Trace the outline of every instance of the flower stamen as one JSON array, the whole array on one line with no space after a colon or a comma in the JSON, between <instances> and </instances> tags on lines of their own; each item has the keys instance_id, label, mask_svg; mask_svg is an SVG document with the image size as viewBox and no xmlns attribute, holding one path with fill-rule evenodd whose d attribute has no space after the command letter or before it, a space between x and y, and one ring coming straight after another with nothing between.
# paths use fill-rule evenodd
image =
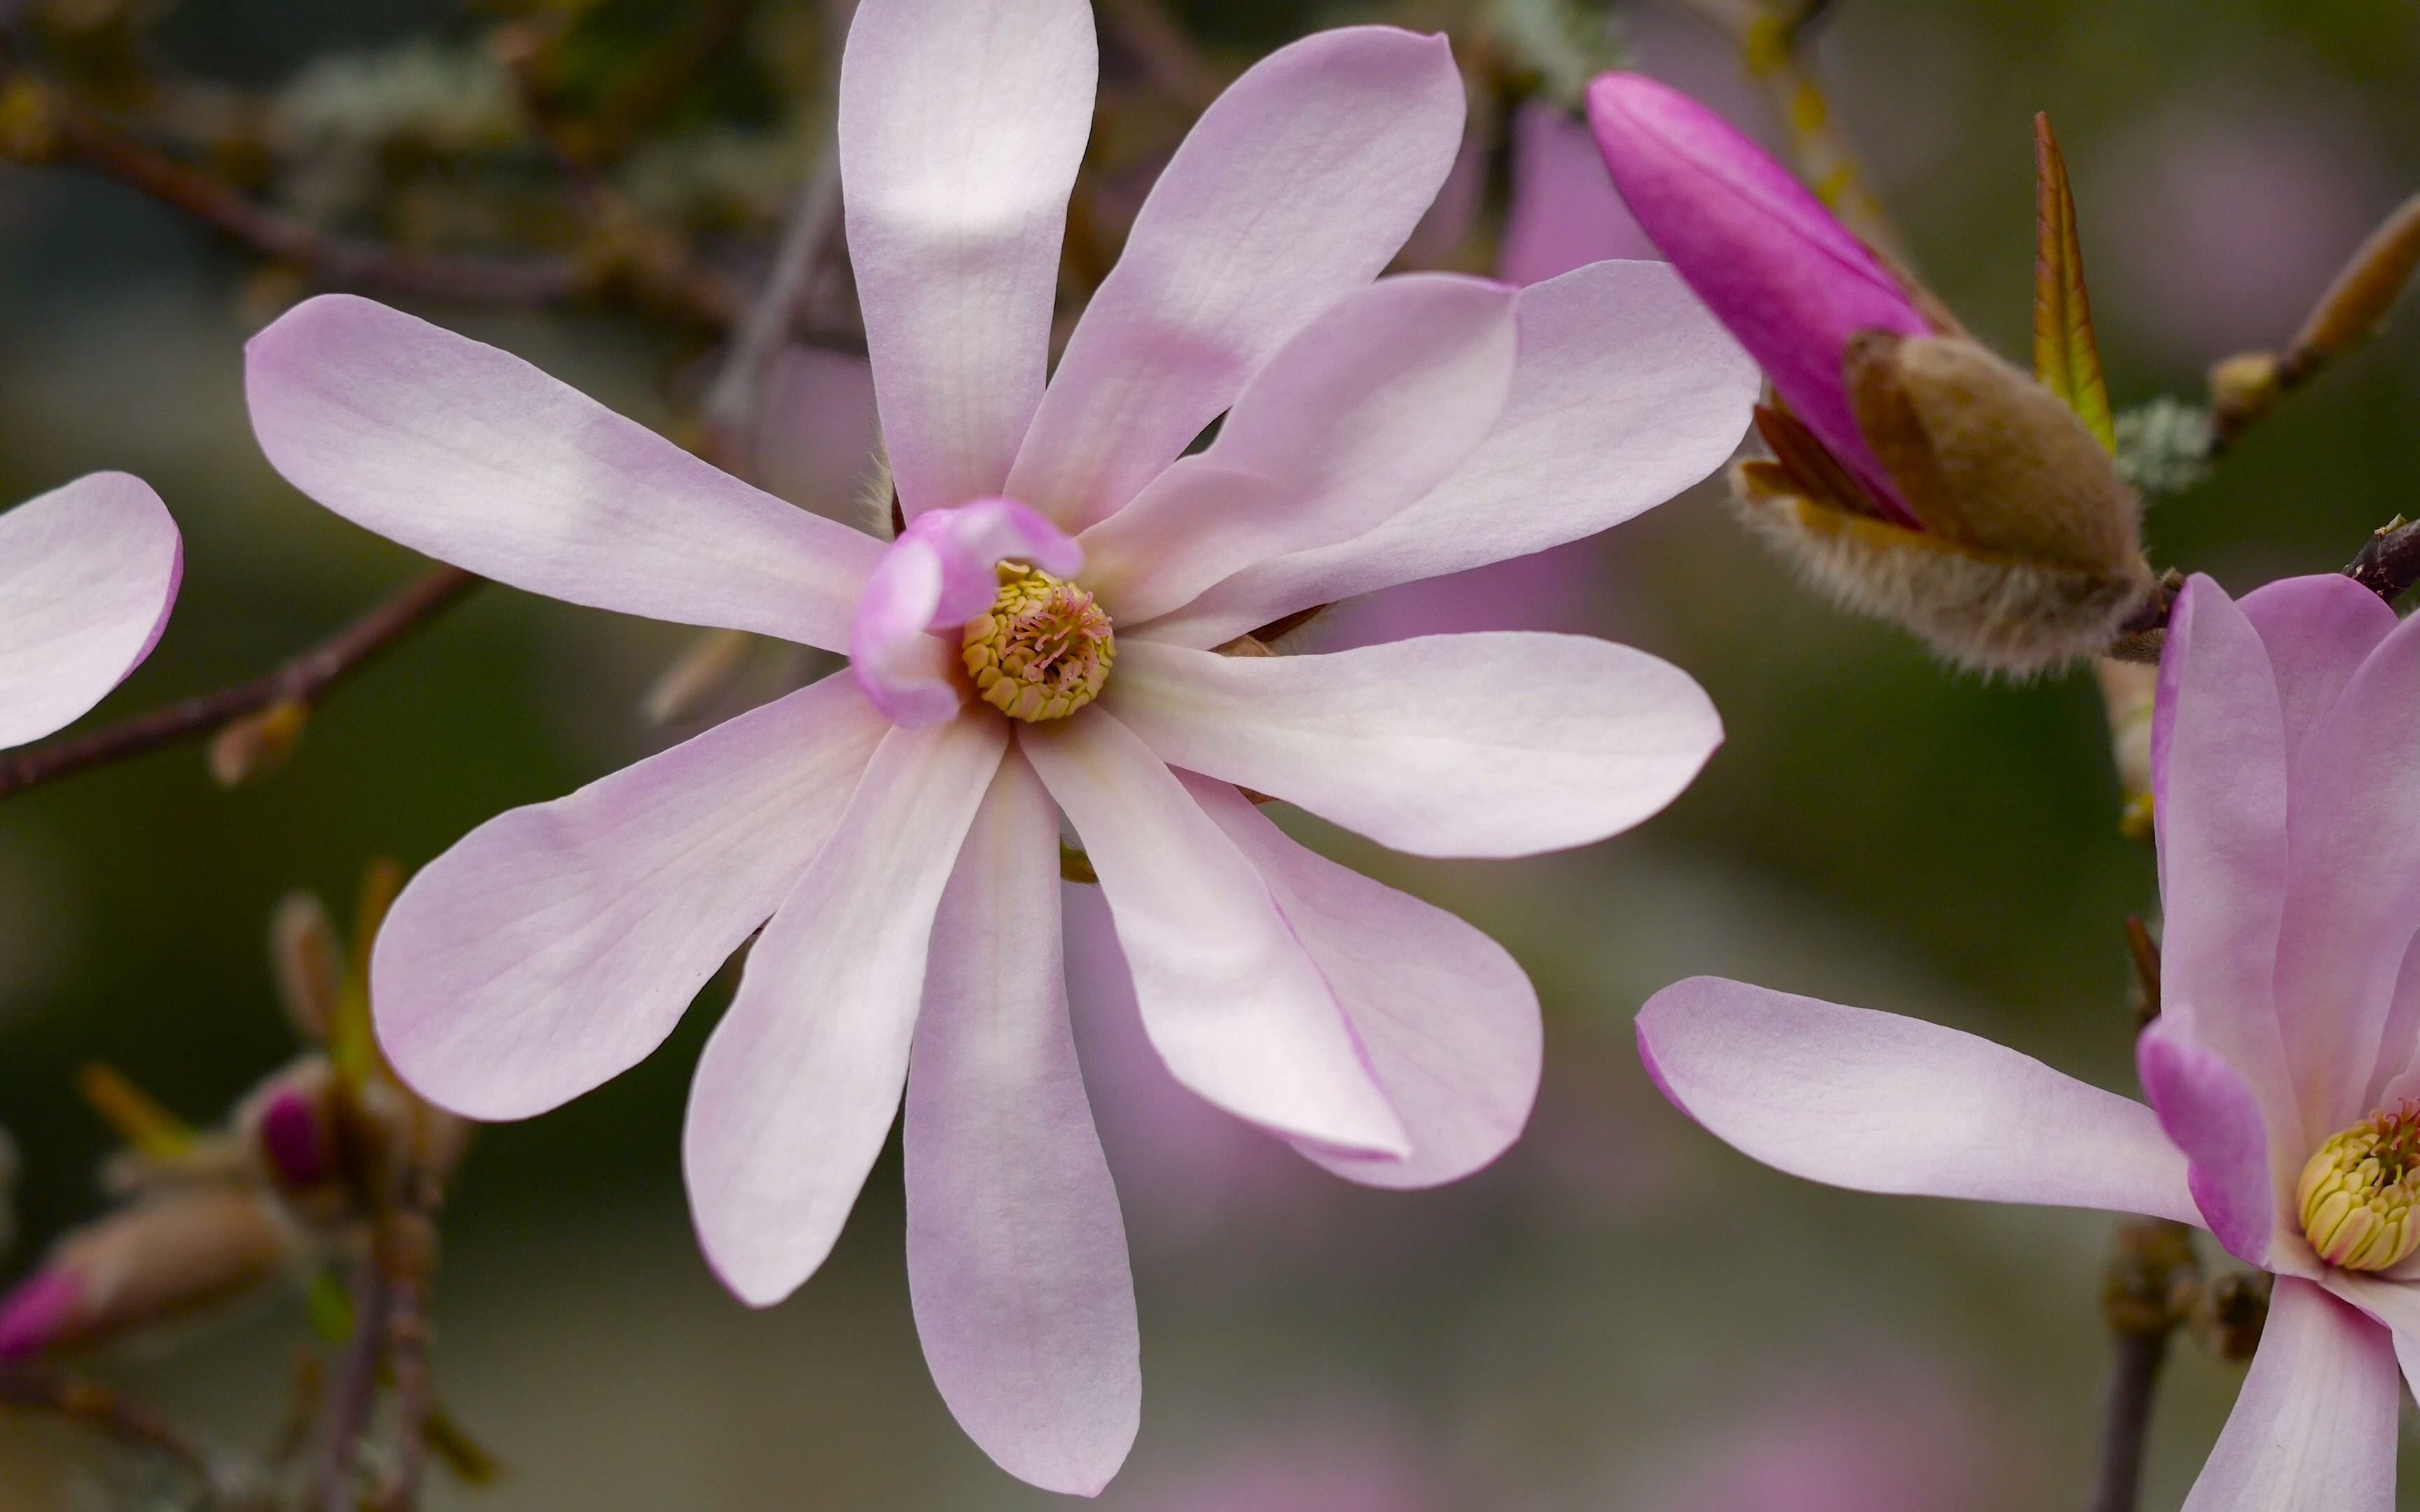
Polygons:
<instances>
[{"instance_id":1,"label":"flower stamen","mask_svg":"<svg viewBox=\"0 0 2420 1512\"><path fill-rule=\"evenodd\" d=\"M2408 1103L2390 1112L2381 1112L2329 1139L2305 1165L2297 1183L2297 1206L2305 1235L2322 1260L2350 1271L2381 1271L2395 1265L2420 1248L2420 1108Z\"/></svg>"},{"instance_id":2,"label":"flower stamen","mask_svg":"<svg viewBox=\"0 0 2420 1512\"><path fill-rule=\"evenodd\" d=\"M1114 639L1109 619L1090 593L1050 574L1017 563L1001 563L998 571L1002 585L990 609L963 626L962 661L982 701L1017 719L1034 723L1066 717L1093 702L1104 686L1115 657Z\"/></svg>"}]
</instances>

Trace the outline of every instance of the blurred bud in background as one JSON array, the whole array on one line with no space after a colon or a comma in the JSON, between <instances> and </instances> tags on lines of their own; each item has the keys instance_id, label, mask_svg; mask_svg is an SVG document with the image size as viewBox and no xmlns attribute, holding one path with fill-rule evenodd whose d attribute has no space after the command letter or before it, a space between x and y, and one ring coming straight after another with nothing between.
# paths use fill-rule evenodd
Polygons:
<instances>
[{"instance_id":1,"label":"blurred bud in background","mask_svg":"<svg viewBox=\"0 0 2420 1512\"><path fill-rule=\"evenodd\" d=\"M303 1242L274 1198L262 1191L235 1184L204 1183L164 1190L66 1234L45 1256L39 1268L0 1301L0 1360L27 1359L113 1341L130 1335L182 1321L292 1272L303 1257Z\"/></svg>"}]
</instances>

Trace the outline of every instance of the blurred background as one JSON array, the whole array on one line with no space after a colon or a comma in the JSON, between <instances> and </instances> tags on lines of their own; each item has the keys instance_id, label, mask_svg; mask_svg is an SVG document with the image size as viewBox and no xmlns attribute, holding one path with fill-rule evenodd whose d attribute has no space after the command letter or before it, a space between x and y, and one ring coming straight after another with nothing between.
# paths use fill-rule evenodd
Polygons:
<instances>
[{"instance_id":1,"label":"blurred background","mask_svg":"<svg viewBox=\"0 0 2420 1512\"><path fill-rule=\"evenodd\" d=\"M1847 1195L1795 1182L1734 1155L1661 1103L1636 1065L1629 1018L1655 987L1703 971L1962 1026L2131 1091L2126 915L2155 903L2149 849L2121 836L2102 710L2088 674L2011 687L1945 671L1899 632L1831 612L1735 530L1711 484L1591 544L1341 609L1310 633L1319 645L1430 627L1544 627L1605 633L1677 660L1713 691L1730 736L1702 781L1656 822L1588 852L1514 863L1410 863L1288 814L1310 843L1467 917L1509 945L1539 984L1549 1026L1545 1088L1524 1144L1480 1178L1423 1196L1357 1190L1180 1094L1142 1047L1093 891L1068 888L1078 1027L1136 1253L1146 1380L1141 1438L1103 1505L1140 1512L1972 1512L2081 1505L2107 1350L2096 1305L2111 1219ZM0 1117L22 1151L12 1274L103 1202L93 1175L112 1138L74 1094L78 1067L101 1059L202 1121L293 1052L264 956L270 909L298 886L344 901L373 856L419 865L498 809L555 796L696 728L650 725L640 704L693 635L487 588L327 702L287 768L223 792L190 748L75 778L0 804ZM2420 180L2420 5L2374 0L1837 0L1812 43L1838 114L1927 281L2003 352L2028 349L2034 111L2049 110L2067 148L2114 397L2195 396L2212 359L2285 338L2342 256ZM316 224L407 246L575 253L634 225L748 289L826 131L834 23L818 0L53 0L16 7L17 61L254 197ZM877 1167L833 1260L789 1304L754 1315L720 1289L695 1253L677 1175L678 1115L692 1058L731 989L726 971L662 1054L556 1115L484 1133L449 1196L434 1315L440 1396L508 1468L492 1489L432 1488L431 1506L508 1509L1019 1509L1045 1505L961 1436L924 1376L906 1301L896 1149ZM0 166L0 500L115 467L156 485L187 532L187 586L162 648L96 720L262 671L405 581L421 563L304 501L256 453L240 402L243 340L321 278L277 267L108 176L53 163ZM1114 6L1087 244L1108 250L1190 109L1168 80L1225 74L1305 30L1349 19L1451 29L1487 104L1460 194L1415 252L1429 262L1534 277L1590 256L1646 255L1556 110L1614 47L1776 141L1776 122L1722 32L1680 0L1599 6L1187 0L1174 69ZM2148 521L2154 563L2212 572L2232 589L2343 564L2369 530L2420 501L2420 310L2287 404L2204 486L2161 502ZM536 306L383 296L502 346L686 440L718 348L711 321L623 290ZM89 1365L209 1438L260 1445L284 1415L303 1307L283 1290L201 1326ZM783 359L755 467L808 507L846 508L865 425L861 382L832 352ZM0 1510L147 1504L84 1435L0 1415ZM2176 1507L2232 1399L2238 1370L2180 1346L2161 1399L2146 1506ZM753 651L721 708L816 671Z\"/></svg>"}]
</instances>

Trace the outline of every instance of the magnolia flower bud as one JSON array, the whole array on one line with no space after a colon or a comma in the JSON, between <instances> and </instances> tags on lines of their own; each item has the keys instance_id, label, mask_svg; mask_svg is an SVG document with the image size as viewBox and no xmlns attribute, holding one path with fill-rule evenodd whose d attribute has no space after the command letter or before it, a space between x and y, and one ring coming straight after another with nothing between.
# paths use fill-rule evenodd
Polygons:
<instances>
[{"instance_id":1,"label":"magnolia flower bud","mask_svg":"<svg viewBox=\"0 0 2420 1512\"><path fill-rule=\"evenodd\" d=\"M1920 337L1934 329L1912 290L1789 172L1716 114L1686 95L1639 74L1609 73L1588 90L1589 116L1617 187L1645 231L1682 278L1765 371L1781 401L1894 520L1915 523L1880 462L1867 445L1853 416L1840 358L1850 338L1867 330Z\"/></svg>"},{"instance_id":2,"label":"magnolia flower bud","mask_svg":"<svg viewBox=\"0 0 2420 1512\"><path fill-rule=\"evenodd\" d=\"M272 913L270 933L271 965L279 998L293 1026L307 1042L324 1043L334 1017L346 972L345 949L325 906L313 893L299 891L283 897Z\"/></svg>"},{"instance_id":3,"label":"magnolia flower bud","mask_svg":"<svg viewBox=\"0 0 2420 1512\"><path fill-rule=\"evenodd\" d=\"M303 1254L301 1241L266 1194L241 1186L211 1184L175 1188L72 1231L53 1247L40 1267L0 1301L0 1361L28 1358L98 1342L180 1318L242 1293L289 1270Z\"/></svg>"},{"instance_id":4,"label":"magnolia flower bud","mask_svg":"<svg viewBox=\"0 0 2420 1512\"><path fill-rule=\"evenodd\" d=\"M1874 332L1853 340L1846 360L1857 419L1919 523L1914 531L1881 517L1870 501L1846 492L1840 476L1807 455L1812 441L1776 441L1776 461L1743 463L1733 477L1746 518L1845 605L1905 625L1954 661L2020 674L2103 650L2159 588L2136 544L2136 501L2080 419L2037 383L1970 340L1937 337L1905 340ZM1790 435L1788 420L1766 413L1759 422L1768 440Z\"/></svg>"},{"instance_id":5,"label":"magnolia flower bud","mask_svg":"<svg viewBox=\"0 0 2420 1512\"><path fill-rule=\"evenodd\" d=\"M1758 416L1775 460L1744 464L1733 480L1748 521L1847 606L1905 625L1954 661L1988 670L2024 673L2102 650L2158 590L2137 544L2137 501L2101 443L2060 398L1965 335L1953 319L1847 231L1791 175L1713 113L1668 87L1633 75L1602 77L1590 91L1590 116L1615 179L1645 228L1682 276L1766 370L1780 403Z\"/></svg>"}]
</instances>

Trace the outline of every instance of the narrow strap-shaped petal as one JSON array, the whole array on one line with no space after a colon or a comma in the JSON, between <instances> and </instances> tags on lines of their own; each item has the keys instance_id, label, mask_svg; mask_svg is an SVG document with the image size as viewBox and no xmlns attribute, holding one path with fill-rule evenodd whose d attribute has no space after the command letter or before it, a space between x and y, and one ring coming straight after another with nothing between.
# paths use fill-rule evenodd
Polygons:
<instances>
[{"instance_id":1,"label":"narrow strap-shaped petal","mask_svg":"<svg viewBox=\"0 0 2420 1512\"><path fill-rule=\"evenodd\" d=\"M1231 1113L1286 1134L1342 1149L1399 1158L1410 1152L1405 1128L1377 1084L1326 980L1280 915L1261 875L1155 754L1118 721L1096 708L1077 718L1020 731L1021 747L1078 833L1101 884L1134 978L1140 1012L1154 1044L1179 1082Z\"/></svg>"},{"instance_id":2,"label":"narrow strap-shaped petal","mask_svg":"<svg viewBox=\"0 0 2420 1512\"><path fill-rule=\"evenodd\" d=\"M2201 1224L2182 1153L2164 1135L2150 1108L2066 1076L2029 1057L1975 1036L1897 1015L1850 1008L1703 976L1669 986L1649 1001L1637 1020L1641 1053L1656 1084L1677 1106L1739 1150L1785 1172L1853 1190L2103 1209Z\"/></svg>"},{"instance_id":3,"label":"narrow strap-shaped petal","mask_svg":"<svg viewBox=\"0 0 2420 1512\"><path fill-rule=\"evenodd\" d=\"M1519 1136L1534 1103L1542 1070L1543 1030L1537 996L1523 970L1503 949L1466 921L1331 861L1289 839L1233 786L1187 775L1185 785L1265 879L1281 914L1330 986L1411 1139L1411 1153L1402 1158L1354 1155L1295 1141L1304 1155L1347 1180L1392 1189L1428 1187L1461 1179L1494 1161Z\"/></svg>"},{"instance_id":4,"label":"narrow strap-shaped petal","mask_svg":"<svg viewBox=\"0 0 2420 1512\"><path fill-rule=\"evenodd\" d=\"M1032 1483L1063 1493L1096 1495L1125 1459L1139 1425L1140 1385L1136 1306L1119 1201L1087 1102L1069 1018L1062 958L1057 810L1028 764L1011 753L970 831L935 923L921 1019L913 1041L904 1119L908 1274L918 1331L937 1385L962 1427L1000 1465Z\"/></svg>"},{"instance_id":5,"label":"narrow strap-shaped petal","mask_svg":"<svg viewBox=\"0 0 2420 1512\"><path fill-rule=\"evenodd\" d=\"M2359 1102L2374 1076L2397 979L2420 910L2420 748L2413 744L2413 715L2420 710L2420 622L2405 621L2383 639L2304 740L2293 760L2287 896L2275 965L2279 1015L2311 1135L2326 1134L2372 1111Z\"/></svg>"},{"instance_id":6,"label":"narrow strap-shaped petal","mask_svg":"<svg viewBox=\"0 0 2420 1512\"><path fill-rule=\"evenodd\" d=\"M2184 1504L2183 1512L2393 1512L2399 1396L2397 1360L2388 1331L2308 1282L2285 1275L2276 1282L2260 1344L2229 1417Z\"/></svg>"},{"instance_id":7,"label":"narrow strap-shaped petal","mask_svg":"<svg viewBox=\"0 0 2420 1512\"><path fill-rule=\"evenodd\" d=\"M2162 1019L2137 1038L2138 1074L2164 1132L2188 1157L2190 1188L2210 1229L2229 1252L2252 1266L2266 1266L2282 1191L2294 1174L2273 1166L2272 1147L2257 1101L2245 1081L2220 1057L2193 1041L2173 1020ZM2303 1153L2279 1144L2277 1157L2299 1164Z\"/></svg>"},{"instance_id":8,"label":"narrow strap-shaped petal","mask_svg":"<svg viewBox=\"0 0 2420 1512\"><path fill-rule=\"evenodd\" d=\"M1249 382L1205 453L1179 460L1122 510L1083 532L1089 584L1120 621L1140 622L1177 608L1230 574L1262 561L1357 536L1419 500L1484 440L1497 422L1512 378L1517 347L1515 291L1492 282L1446 274L1416 274L1384 280L1346 297L1303 328ZM1265 481L1265 486L1234 488L1232 476Z\"/></svg>"},{"instance_id":9,"label":"narrow strap-shaped petal","mask_svg":"<svg viewBox=\"0 0 2420 1512\"><path fill-rule=\"evenodd\" d=\"M1461 143L1465 107L1462 85L1445 39L1363 25L1319 32L1264 57L1230 86L1200 118L1155 185L1109 276L1093 297L1051 380L1005 489L1078 531L1125 505L1237 396L1247 378L1306 321L1384 270L1447 178Z\"/></svg>"},{"instance_id":10,"label":"narrow strap-shaped petal","mask_svg":"<svg viewBox=\"0 0 2420 1512\"><path fill-rule=\"evenodd\" d=\"M1505 408L1489 438L1420 500L1359 536L1266 561L1237 573L1153 627L1155 636L1196 646L1216 645L1296 611L1383 588L1516 558L1610 529L1699 484L1733 455L1761 383L1754 364L1667 266L1653 263L1602 262L1521 291L1518 307L1520 351Z\"/></svg>"},{"instance_id":11,"label":"narrow strap-shaped petal","mask_svg":"<svg viewBox=\"0 0 2420 1512\"><path fill-rule=\"evenodd\" d=\"M963 701L965 684L954 670L958 662L957 627L990 608L1000 589L997 563L1012 559L1067 579L1084 563L1082 549L1041 515L1016 501L991 497L961 507L929 510L918 517L888 548L869 579L848 637L853 672L876 706L895 724L913 728L953 717Z\"/></svg>"},{"instance_id":12,"label":"narrow strap-shaped petal","mask_svg":"<svg viewBox=\"0 0 2420 1512\"><path fill-rule=\"evenodd\" d=\"M566 601L684 624L748 630L836 651L844 647L858 593L882 549L871 536L802 510L742 483L510 354L365 299L329 294L297 305L247 347L246 392L255 432L271 463L296 487L336 514L419 551L521 588Z\"/></svg>"},{"instance_id":13,"label":"narrow strap-shaped petal","mask_svg":"<svg viewBox=\"0 0 2420 1512\"><path fill-rule=\"evenodd\" d=\"M1001 721L981 717L886 735L833 833L752 947L737 995L702 1054L689 1102L682 1156L694 1221L708 1261L735 1293L752 1305L770 1305L800 1286L826 1258L885 1139L900 1102L925 972L933 921L963 839L1007 748Z\"/></svg>"},{"instance_id":14,"label":"narrow strap-shaped petal","mask_svg":"<svg viewBox=\"0 0 2420 1512\"><path fill-rule=\"evenodd\" d=\"M2172 1033L2180 1029L2233 1065L2259 1101L2268 1126L2282 1147L2303 1148L2317 1114L2297 1103L2279 1023L2273 979L2287 879L2288 754L2277 685L2264 644L2253 625L2213 580L2196 575L2176 606L2163 670L2168 727L2164 743L2165 777L2155 814L2164 858L2163 1009Z\"/></svg>"},{"instance_id":15,"label":"narrow strap-shaped petal","mask_svg":"<svg viewBox=\"0 0 2420 1512\"><path fill-rule=\"evenodd\" d=\"M1090 133L1097 54L1091 8L1081 0L862 0L849 30L839 89L838 135L851 263L865 320L888 459L908 515L1000 493L1043 391L1067 200Z\"/></svg>"},{"instance_id":16,"label":"narrow strap-shaped petal","mask_svg":"<svg viewBox=\"0 0 2420 1512\"><path fill-rule=\"evenodd\" d=\"M534 1116L590 1089L645 1057L671 1030L701 986L784 898L834 827L887 726L845 676L832 676L551 802L509 810L474 829L411 879L380 929L373 964L375 1026L387 1057L406 1081L429 1101L467 1116L491 1119Z\"/></svg>"},{"instance_id":17,"label":"narrow strap-shaped petal","mask_svg":"<svg viewBox=\"0 0 2420 1512\"><path fill-rule=\"evenodd\" d=\"M0 514L0 749L39 738L84 715L147 656L163 630L181 579L182 553L178 529L155 493L138 479L119 471L85 476Z\"/></svg>"},{"instance_id":18,"label":"narrow strap-shaped petal","mask_svg":"<svg viewBox=\"0 0 2420 1512\"><path fill-rule=\"evenodd\" d=\"M1125 645L1103 702L1170 764L1285 799L1398 850L1431 856L1511 856L1583 844L1623 830L1659 811L1689 784L1721 740L1721 723L1702 689L1682 671L1646 654L1589 638L1512 632L1424 638L1325 655L1264 657L1227 656L1138 639Z\"/></svg>"}]
</instances>

